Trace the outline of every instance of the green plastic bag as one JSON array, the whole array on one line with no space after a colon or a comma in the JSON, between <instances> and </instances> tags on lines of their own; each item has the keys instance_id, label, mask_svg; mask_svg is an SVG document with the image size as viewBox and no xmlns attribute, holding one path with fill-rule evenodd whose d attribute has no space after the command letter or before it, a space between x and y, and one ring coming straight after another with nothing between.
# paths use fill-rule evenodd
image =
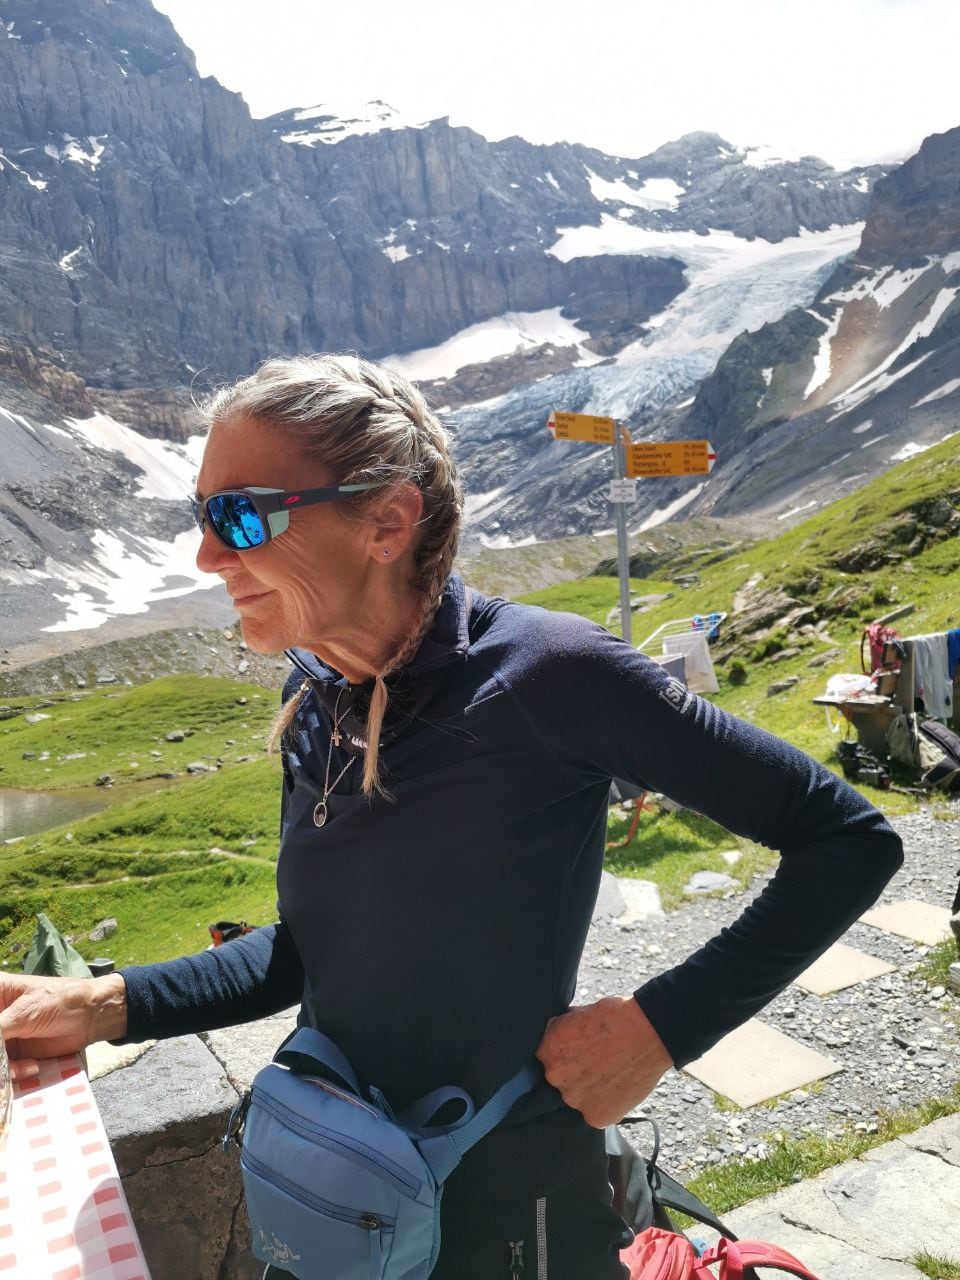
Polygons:
<instances>
[{"instance_id":1,"label":"green plastic bag","mask_svg":"<svg viewBox=\"0 0 960 1280\"><path fill-rule=\"evenodd\" d=\"M31 946L23 962L23 972L33 975L84 978L91 978L91 972L82 957L62 936L45 914L39 913Z\"/></svg>"}]
</instances>

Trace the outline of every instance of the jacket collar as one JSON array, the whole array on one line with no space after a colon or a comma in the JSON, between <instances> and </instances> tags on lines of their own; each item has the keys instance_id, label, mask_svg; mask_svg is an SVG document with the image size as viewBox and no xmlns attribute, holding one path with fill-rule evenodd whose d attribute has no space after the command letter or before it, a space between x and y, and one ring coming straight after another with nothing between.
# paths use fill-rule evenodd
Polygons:
<instances>
[{"instance_id":1,"label":"jacket collar","mask_svg":"<svg viewBox=\"0 0 960 1280\"><path fill-rule=\"evenodd\" d=\"M465 655L469 647L469 610L467 600L467 591L459 574L453 571L446 581L440 607L433 622L413 658L395 675L417 679L421 673L437 668ZM284 651L290 662L314 681L342 686L344 682L341 674L323 662L307 649L291 648Z\"/></svg>"}]
</instances>

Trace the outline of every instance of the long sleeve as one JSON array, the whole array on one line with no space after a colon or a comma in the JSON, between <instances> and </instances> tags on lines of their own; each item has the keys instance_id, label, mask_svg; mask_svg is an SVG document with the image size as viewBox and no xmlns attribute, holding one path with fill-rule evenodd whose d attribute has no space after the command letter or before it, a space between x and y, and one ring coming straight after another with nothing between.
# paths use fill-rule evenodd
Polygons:
<instances>
[{"instance_id":1,"label":"long sleeve","mask_svg":"<svg viewBox=\"0 0 960 1280\"><path fill-rule=\"evenodd\" d=\"M285 924L281 921L214 949L166 962L128 968L121 971L127 988L128 1023L126 1036L118 1044L199 1032L255 1020L297 1004L301 999L304 975L301 961Z\"/></svg>"},{"instance_id":2,"label":"long sleeve","mask_svg":"<svg viewBox=\"0 0 960 1280\"><path fill-rule=\"evenodd\" d=\"M739 834L782 853L775 876L739 918L681 964L643 984L634 995L679 1067L694 1059L769 1002L825 950L871 905L902 862L902 843L877 810L837 776L785 742L689 693L658 666L602 630L567 617L552 626L551 642L515 695L546 745L581 784L612 775L664 793Z\"/></svg>"}]
</instances>

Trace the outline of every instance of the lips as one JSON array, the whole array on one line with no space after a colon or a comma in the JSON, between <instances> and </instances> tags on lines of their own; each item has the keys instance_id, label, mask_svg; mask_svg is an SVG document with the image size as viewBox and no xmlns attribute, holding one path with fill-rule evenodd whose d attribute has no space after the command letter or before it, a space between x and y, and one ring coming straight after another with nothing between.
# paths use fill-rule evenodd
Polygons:
<instances>
[{"instance_id":1,"label":"lips","mask_svg":"<svg viewBox=\"0 0 960 1280\"><path fill-rule=\"evenodd\" d=\"M264 595L270 593L259 593L243 596L233 596L233 601L235 606L238 606L254 602L259 599L264 597Z\"/></svg>"}]
</instances>

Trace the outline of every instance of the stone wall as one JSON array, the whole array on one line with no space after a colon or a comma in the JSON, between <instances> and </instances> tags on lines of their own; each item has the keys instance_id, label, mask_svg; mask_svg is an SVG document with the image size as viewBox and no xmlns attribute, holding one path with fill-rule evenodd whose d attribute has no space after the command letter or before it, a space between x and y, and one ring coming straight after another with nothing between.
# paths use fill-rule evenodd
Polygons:
<instances>
[{"instance_id":1,"label":"stone wall","mask_svg":"<svg viewBox=\"0 0 960 1280\"><path fill-rule=\"evenodd\" d=\"M224 1154L221 1144L232 1108L256 1071L270 1059L277 1046L293 1027L296 1018L291 1013L201 1036L188 1036L160 1042L147 1049L136 1061L99 1078L93 1086L153 1280L259 1280L264 1268L251 1257L237 1150Z\"/></svg>"}]
</instances>

